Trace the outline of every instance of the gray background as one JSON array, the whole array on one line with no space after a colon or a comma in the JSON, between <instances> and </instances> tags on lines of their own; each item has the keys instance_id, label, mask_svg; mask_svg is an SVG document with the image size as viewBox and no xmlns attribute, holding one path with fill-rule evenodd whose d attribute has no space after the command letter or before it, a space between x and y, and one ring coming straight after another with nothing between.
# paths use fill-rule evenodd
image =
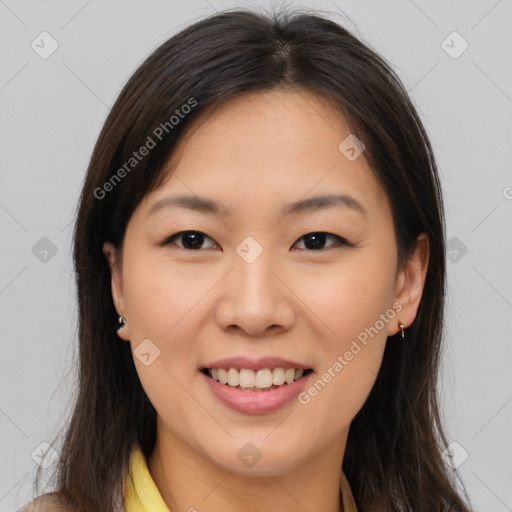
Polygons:
<instances>
[{"instance_id":1,"label":"gray background","mask_svg":"<svg viewBox=\"0 0 512 512\"><path fill-rule=\"evenodd\" d=\"M138 65L159 44L190 23L225 7L249 6L253 3L196 0L186 3L155 1L69 1L65 2L0 0L0 171L1 272L0 277L1 380L0 397L0 511L11 511L29 501L39 445L52 439L68 413L73 391L76 317L71 250L72 220L87 163L106 115L125 82ZM360 36L391 62L410 92L429 132L439 164L446 202L449 276L447 343L442 372L442 402L449 441L455 441L454 458L477 511L512 511L512 442L509 435L512 424L512 346L509 333L512 327L512 238L511 234L512 192L511 154L512 72L510 53L512 46L512 1L451 1L394 0L390 1L287 2L321 10ZM42 46L40 33L47 30L60 46L45 60L31 48L32 41ZM463 48L463 41L448 35L456 30L470 46L458 58L452 56ZM46 52L51 42L45 39Z\"/></svg>"}]
</instances>

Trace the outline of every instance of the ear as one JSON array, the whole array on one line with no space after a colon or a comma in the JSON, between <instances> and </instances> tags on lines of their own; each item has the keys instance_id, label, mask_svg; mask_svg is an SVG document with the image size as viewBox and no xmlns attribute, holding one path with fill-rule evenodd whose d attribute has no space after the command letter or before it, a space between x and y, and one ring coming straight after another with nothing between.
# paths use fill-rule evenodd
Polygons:
<instances>
[{"instance_id":1,"label":"ear","mask_svg":"<svg viewBox=\"0 0 512 512\"><path fill-rule=\"evenodd\" d=\"M392 336L400 330L399 325L401 323L406 327L410 326L415 319L422 295L428 266L430 249L429 244L429 240L424 232L417 237L416 247L414 252L408 261L405 268L399 272L396 282L395 291L395 302L401 303L402 309L396 314L396 324L390 322L388 329L388 336Z\"/></svg>"},{"instance_id":2,"label":"ear","mask_svg":"<svg viewBox=\"0 0 512 512\"><path fill-rule=\"evenodd\" d=\"M108 260L111 272L111 291L115 308L119 316L122 316L126 318L125 309L125 303L123 291L123 281L120 254L113 244L109 242L105 242L103 246L103 252ZM124 340L129 342L129 332L128 323L127 323L117 331L119 337Z\"/></svg>"}]
</instances>

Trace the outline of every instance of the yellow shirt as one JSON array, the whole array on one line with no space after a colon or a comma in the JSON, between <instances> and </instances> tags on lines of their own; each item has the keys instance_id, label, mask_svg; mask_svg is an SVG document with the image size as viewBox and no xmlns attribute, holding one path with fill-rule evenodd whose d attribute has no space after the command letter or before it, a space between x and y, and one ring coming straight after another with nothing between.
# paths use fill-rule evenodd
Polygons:
<instances>
[{"instance_id":1,"label":"yellow shirt","mask_svg":"<svg viewBox=\"0 0 512 512\"><path fill-rule=\"evenodd\" d=\"M124 492L124 502L125 512L170 512L163 499L148 469L147 462L139 446L136 446L131 455L129 472L125 481ZM357 512L349 484L343 472L340 480L344 512Z\"/></svg>"}]
</instances>

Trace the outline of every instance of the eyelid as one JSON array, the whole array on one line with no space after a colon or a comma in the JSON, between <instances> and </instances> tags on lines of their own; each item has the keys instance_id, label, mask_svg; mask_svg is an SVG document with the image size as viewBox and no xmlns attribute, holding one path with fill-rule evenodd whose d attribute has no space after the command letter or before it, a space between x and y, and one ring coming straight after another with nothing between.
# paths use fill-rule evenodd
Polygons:
<instances>
[{"instance_id":1,"label":"eyelid","mask_svg":"<svg viewBox=\"0 0 512 512\"><path fill-rule=\"evenodd\" d=\"M174 239L179 238L186 234L195 234L202 235L206 239L211 240L215 245L219 245L217 242L203 232L196 230L182 230L171 235L167 237L162 241L157 244L160 248L161 247L167 246L173 243ZM186 249L182 247L178 246L178 248L182 249L189 252L200 252L200 250L195 250Z\"/></svg>"},{"instance_id":2,"label":"eyelid","mask_svg":"<svg viewBox=\"0 0 512 512\"><path fill-rule=\"evenodd\" d=\"M292 248L300 241L304 238L309 235L316 234L323 234L334 239L335 239L335 243L327 247L320 249L316 251L312 250L302 249L308 252L322 252L334 247L341 245L346 245L351 246L351 244L345 239L339 235L338 235L324 231L311 231L301 236L292 246Z\"/></svg>"}]
</instances>

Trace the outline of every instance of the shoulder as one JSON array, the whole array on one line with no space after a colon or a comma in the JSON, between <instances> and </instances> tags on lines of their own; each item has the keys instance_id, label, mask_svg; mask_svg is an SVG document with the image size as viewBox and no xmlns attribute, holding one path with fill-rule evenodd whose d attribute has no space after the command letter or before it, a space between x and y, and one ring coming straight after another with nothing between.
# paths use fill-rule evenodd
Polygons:
<instances>
[{"instance_id":1,"label":"shoulder","mask_svg":"<svg viewBox=\"0 0 512 512\"><path fill-rule=\"evenodd\" d=\"M58 492L52 492L40 496L34 500L29 503L25 505L20 509L16 512L67 512L68 509L64 505L63 501Z\"/></svg>"}]
</instances>

